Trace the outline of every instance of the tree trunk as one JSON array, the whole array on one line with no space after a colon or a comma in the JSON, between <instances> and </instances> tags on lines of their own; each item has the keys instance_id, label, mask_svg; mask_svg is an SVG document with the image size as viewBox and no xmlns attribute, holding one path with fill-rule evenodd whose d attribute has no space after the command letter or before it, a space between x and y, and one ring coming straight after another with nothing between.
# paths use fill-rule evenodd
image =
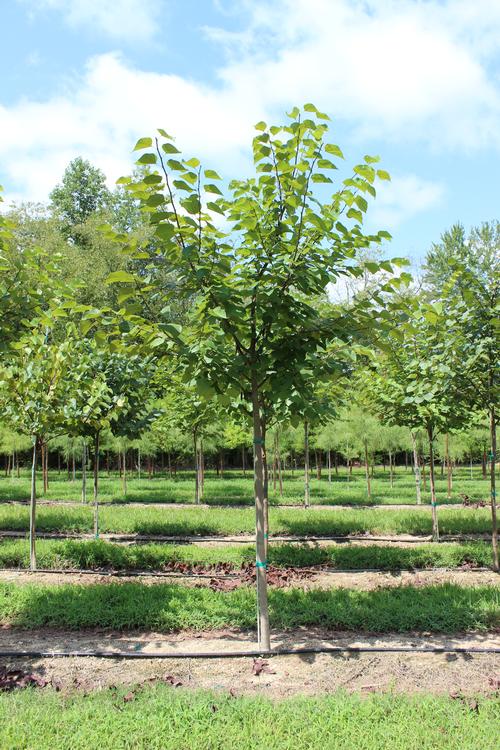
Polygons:
<instances>
[{"instance_id":1,"label":"tree trunk","mask_svg":"<svg viewBox=\"0 0 500 750\"><path fill-rule=\"evenodd\" d=\"M44 490L45 494L48 490L49 486L49 451L48 444L46 444L45 449L45 461L44 484Z\"/></svg>"},{"instance_id":2,"label":"tree trunk","mask_svg":"<svg viewBox=\"0 0 500 750\"><path fill-rule=\"evenodd\" d=\"M273 444L274 442L273 449L273 465L272 469L273 483L273 490L276 494L277 484L277 441L275 433Z\"/></svg>"},{"instance_id":3,"label":"tree trunk","mask_svg":"<svg viewBox=\"0 0 500 750\"><path fill-rule=\"evenodd\" d=\"M429 444L429 473L431 496L432 524L432 534L434 542L439 542L439 532L437 512L437 507L435 487L434 464L433 430L432 426L428 425L427 428L427 432Z\"/></svg>"},{"instance_id":4,"label":"tree trunk","mask_svg":"<svg viewBox=\"0 0 500 750\"><path fill-rule=\"evenodd\" d=\"M99 538L99 517L98 494L99 466L99 432L97 431L94 437L94 454L93 477L93 489L94 511L94 535L96 539Z\"/></svg>"},{"instance_id":5,"label":"tree trunk","mask_svg":"<svg viewBox=\"0 0 500 750\"><path fill-rule=\"evenodd\" d=\"M246 477L246 461L245 450L245 446L242 446L242 463L243 477Z\"/></svg>"},{"instance_id":6,"label":"tree trunk","mask_svg":"<svg viewBox=\"0 0 500 750\"><path fill-rule=\"evenodd\" d=\"M37 438L33 437L33 444L32 466L31 475L31 485L30 508L30 530L29 534L30 550L30 571L36 571L36 475L37 453Z\"/></svg>"},{"instance_id":7,"label":"tree trunk","mask_svg":"<svg viewBox=\"0 0 500 750\"><path fill-rule=\"evenodd\" d=\"M204 459L203 442L200 438L199 449L199 471L200 477L199 479L200 497L201 500L204 496L204 480L205 476L204 465Z\"/></svg>"},{"instance_id":8,"label":"tree trunk","mask_svg":"<svg viewBox=\"0 0 500 750\"><path fill-rule=\"evenodd\" d=\"M393 464L393 460L392 451L389 451L389 455L390 475L390 485L392 489L394 485L393 478L394 480Z\"/></svg>"},{"instance_id":9,"label":"tree trunk","mask_svg":"<svg viewBox=\"0 0 500 750\"><path fill-rule=\"evenodd\" d=\"M498 537L496 499L496 480L495 475L496 453L496 416L494 406L490 411L490 439L491 443L490 464L490 479L491 501L492 527L492 541L493 563L493 569L498 572L499 568Z\"/></svg>"},{"instance_id":10,"label":"tree trunk","mask_svg":"<svg viewBox=\"0 0 500 750\"><path fill-rule=\"evenodd\" d=\"M482 475L483 479L487 479L487 457L486 450L483 450L482 457Z\"/></svg>"},{"instance_id":11,"label":"tree trunk","mask_svg":"<svg viewBox=\"0 0 500 750\"><path fill-rule=\"evenodd\" d=\"M61 473L61 456L60 451L57 452L58 466L58 475L62 474Z\"/></svg>"},{"instance_id":12,"label":"tree trunk","mask_svg":"<svg viewBox=\"0 0 500 750\"><path fill-rule=\"evenodd\" d=\"M415 480L416 490L416 501L419 506L421 503L421 483L420 472L419 459L418 455L416 438L414 432L410 431L412 443L413 451L413 460Z\"/></svg>"},{"instance_id":13,"label":"tree trunk","mask_svg":"<svg viewBox=\"0 0 500 750\"><path fill-rule=\"evenodd\" d=\"M329 448L327 457L328 467L328 482L331 483L332 481L332 474L331 455L331 451Z\"/></svg>"},{"instance_id":14,"label":"tree trunk","mask_svg":"<svg viewBox=\"0 0 500 750\"><path fill-rule=\"evenodd\" d=\"M422 457L422 471L423 489L425 493L427 489L427 482L425 468L425 459L426 458Z\"/></svg>"},{"instance_id":15,"label":"tree trunk","mask_svg":"<svg viewBox=\"0 0 500 750\"><path fill-rule=\"evenodd\" d=\"M87 442L83 441L82 456L82 490L81 499L82 503L86 503L86 480L87 458L87 448L86 443Z\"/></svg>"},{"instance_id":16,"label":"tree trunk","mask_svg":"<svg viewBox=\"0 0 500 750\"><path fill-rule=\"evenodd\" d=\"M41 461L42 479L42 494L44 495L46 494L46 490L45 467L45 444L42 442L40 450Z\"/></svg>"},{"instance_id":17,"label":"tree trunk","mask_svg":"<svg viewBox=\"0 0 500 750\"><path fill-rule=\"evenodd\" d=\"M73 447L72 452L72 482L76 482L76 470L75 451Z\"/></svg>"},{"instance_id":18,"label":"tree trunk","mask_svg":"<svg viewBox=\"0 0 500 750\"><path fill-rule=\"evenodd\" d=\"M138 478L140 481L141 477L141 451L139 446L138 449L138 467L137 465L138 473Z\"/></svg>"},{"instance_id":19,"label":"tree trunk","mask_svg":"<svg viewBox=\"0 0 500 750\"><path fill-rule=\"evenodd\" d=\"M266 507L266 501L264 489L264 471L263 440L260 407L257 381L254 375L252 385L253 436L254 448L254 483L256 518L256 572L257 594L257 622L259 647L265 652L270 651L270 632L267 587L267 567L265 529Z\"/></svg>"},{"instance_id":20,"label":"tree trunk","mask_svg":"<svg viewBox=\"0 0 500 750\"><path fill-rule=\"evenodd\" d=\"M262 454L264 470L264 540L265 558L267 561L268 553L269 523L269 470L266 446L266 425L263 419L261 419Z\"/></svg>"},{"instance_id":21,"label":"tree trunk","mask_svg":"<svg viewBox=\"0 0 500 750\"><path fill-rule=\"evenodd\" d=\"M122 454L123 473L122 476L122 486L124 499L126 498L127 492L127 477L126 454L126 450L124 447Z\"/></svg>"},{"instance_id":22,"label":"tree trunk","mask_svg":"<svg viewBox=\"0 0 500 750\"><path fill-rule=\"evenodd\" d=\"M371 499L371 484L369 470L368 451L367 442L365 439L364 443L365 465L365 473L367 489L367 496L370 501Z\"/></svg>"},{"instance_id":23,"label":"tree trunk","mask_svg":"<svg viewBox=\"0 0 500 750\"><path fill-rule=\"evenodd\" d=\"M445 458L447 470L447 496L449 500L452 495L452 470L449 452L449 436L447 433L445 436Z\"/></svg>"},{"instance_id":24,"label":"tree trunk","mask_svg":"<svg viewBox=\"0 0 500 750\"><path fill-rule=\"evenodd\" d=\"M200 500L199 474L199 457L197 435L197 429L193 429L193 448L194 452L195 472L195 504L199 504Z\"/></svg>"},{"instance_id":25,"label":"tree trunk","mask_svg":"<svg viewBox=\"0 0 500 750\"><path fill-rule=\"evenodd\" d=\"M304 508L308 508L310 503L310 487L309 464L309 437L308 422L307 418L304 422L304 493Z\"/></svg>"},{"instance_id":26,"label":"tree trunk","mask_svg":"<svg viewBox=\"0 0 500 750\"><path fill-rule=\"evenodd\" d=\"M473 460L472 451L470 454L470 478L472 481L473 477Z\"/></svg>"}]
</instances>

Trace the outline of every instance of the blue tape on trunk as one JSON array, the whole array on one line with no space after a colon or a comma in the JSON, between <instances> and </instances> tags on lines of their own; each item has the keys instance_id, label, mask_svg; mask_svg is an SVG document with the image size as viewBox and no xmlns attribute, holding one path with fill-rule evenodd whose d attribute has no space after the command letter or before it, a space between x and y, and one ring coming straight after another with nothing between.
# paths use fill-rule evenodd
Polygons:
<instances>
[{"instance_id":1,"label":"blue tape on trunk","mask_svg":"<svg viewBox=\"0 0 500 750\"><path fill-rule=\"evenodd\" d=\"M256 561L256 568L264 568L266 569L268 564L266 560L265 562Z\"/></svg>"}]
</instances>

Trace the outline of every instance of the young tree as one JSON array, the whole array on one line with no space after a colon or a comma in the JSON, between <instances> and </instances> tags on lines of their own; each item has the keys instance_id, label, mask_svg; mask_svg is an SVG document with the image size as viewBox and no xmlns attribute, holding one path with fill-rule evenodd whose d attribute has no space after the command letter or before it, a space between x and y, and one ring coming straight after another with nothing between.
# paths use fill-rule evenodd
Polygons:
<instances>
[{"instance_id":1,"label":"young tree","mask_svg":"<svg viewBox=\"0 0 500 750\"><path fill-rule=\"evenodd\" d=\"M32 442L31 496L30 503L30 570L36 570L36 477L37 451L52 437L64 431L64 410L66 405L75 395L75 385L78 380L78 363L74 356L74 344L70 337L62 342L50 341L47 329L43 325L43 331L35 328L31 333L26 333L13 348L14 352L7 365L0 367L0 408L5 419L17 430L30 437Z\"/></svg>"},{"instance_id":2,"label":"young tree","mask_svg":"<svg viewBox=\"0 0 500 750\"><path fill-rule=\"evenodd\" d=\"M448 311L448 329L452 331L460 353L463 384L458 397L463 408L473 412L478 410L488 415L490 435L490 483L492 526L493 568L499 570L496 486L495 468L497 449L496 429L499 420L498 405L499 395L498 364L500 360L499 312L500 308L500 221L484 224L472 230L468 239L449 248L446 259L439 264L440 274L434 272L429 291L431 298L442 297ZM431 271L437 266L435 259L429 256L426 263Z\"/></svg>"},{"instance_id":3,"label":"young tree","mask_svg":"<svg viewBox=\"0 0 500 750\"><path fill-rule=\"evenodd\" d=\"M159 139L142 138L135 148L144 151L138 162L157 170L130 187L154 225L158 244L158 261L150 264L149 279L139 279L120 274L114 280L138 285L144 280L143 298L155 296L155 268L167 263L180 280L174 294L195 300L186 329L181 333L166 322L150 330L149 345L159 348L172 341L200 393L229 399L242 397L252 411L256 521L256 556L259 644L265 652L270 648L267 590L265 466L263 453L266 424L265 400L270 395L274 402L299 395L314 373L313 364L333 339L352 340L361 327L369 328L372 318L367 300L355 326L352 313L338 308L326 317L310 300L325 293L327 286L337 278L363 273L356 259L358 251L389 236L385 233L364 235L361 226L376 179L388 179L388 174L374 166L378 159L367 156L326 200L322 200L324 186L332 185L331 171L343 156L339 147L327 141L327 116L308 103L302 112L295 107L285 125L269 127L264 121L257 124L253 148L256 176L231 182L226 197L218 185L219 175L212 169L202 170L198 158L183 159L171 137L161 129ZM145 333L146 324L137 321L137 333ZM373 262L369 270L379 270Z\"/></svg>"},{"instance_id":4,"label":"young tree","mask_svg":"<svg viewBox=\"0 0 500 750\"><path fill-rule=\"evenodd\" d=\"M405 325L395 328L386 342L383 352L375 363L375 369L366 376L365 386L373 401L375 407L388 424L405 425L412 431L422 428L426 431L429 449L429 471L434 542L439 540L434 468L434 446L437 435L462 426L469 416L459 397L463 382L462 363L453 332L447 324L446 312L442 307L427 305L416 299L408 310L408 319Z\"/></svg>"}]
</instances>

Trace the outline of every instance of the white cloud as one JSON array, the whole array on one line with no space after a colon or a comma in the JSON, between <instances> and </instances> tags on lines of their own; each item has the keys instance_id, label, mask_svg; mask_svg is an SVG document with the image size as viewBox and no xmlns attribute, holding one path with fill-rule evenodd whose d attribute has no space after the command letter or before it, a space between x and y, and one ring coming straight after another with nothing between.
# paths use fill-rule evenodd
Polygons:
<instances>
[{"instance_id":1,"label":"white cloud","mask_svg":"<svg viewBox=\"0 0 500 750\"><path fill-rule=\"evenodd\" d=\"M245 92L217 91L185 80L177 76L139 71L127 66L117 54L104 54L91 59L83 77L74 80L63 94L43 102L22 101L11 107L0 107L0 162L4 185L31 200L44 200L60 178L69 161L77 155L87 158L100 167L112 182L121 175L130 173L133 161L131 150L138 137L153 134L159 126L178 136L179 145L186 153L203 157L217 169L222 161L233 170L248 160L247 148L253 133L252 127L263 109L259 100L248 101Z\"/></svg>"},{"instance_id":2,"label":"white cloud","mask_svg":"<svg viewBox=\"0 0 500 750\"><path fill-rule=\"evenodd\" d=\"M162 127L176 135L182 147L232 176L247 164L253 123L263 118L280 121L285 108L310 100L349 126L351 134L361 140L370 137L457 151L500 147L500 97L496 56L500 34L500 3L496 0L423 0L265 0L241 0L230 9L245 8L249 22L237 36L222 29L206 31L227 52L227 61L218 71L218 85L207 85L175 75L142 71L129 66L117 53L92 57L82 75L65 83L65 91L42 102L24 100L0 110L0 160L3 183L18 194L34 200L44 200L70 160L80 154L102 168L112 181L132 168L130 150L137 138ZM22 0L34 8L51 7L64 13L69 24L93 24L109 34L154 33L154 6L152 1L116 0ZM390 185L381 189L374 207L382 224L393 227L415 214L438 204L444 187L413 175L401 175Z\"/></svg>"},{"instance_id":3,"label":"white cloud","mask_svg":"<svg viewBox=\"0 0 500 750\"><path fill-rule=\"evenodd\" d=\"M258 89L266 101L286 104L311 100L337 116L354 122L360 136L422 139L439 146L472 148L478 145L500 144L500 96L497 77L490 67L497 55L500 35L500 3L496 0L479 0L473 6L466 0L416 2L412 0L279 0L275 3L245 2L252 16L252 24L243 35L210 30L206 33L226 45L231 62L220 74L226 84L235 88Z\"/></svg>"},{"instance_id":4,"label":"white cloud","mask_svg":"<svg viewBox=\"0 0 500 750\"><path fill-rule=\"evenodd\" d=\"M131 41L144 41L153 37L157 30L158 0L97 0L17 0L29 8L31 16L36 17L36 11L51 10L60 12L68 25L73 28L86 28L90 30L95 30L113 39Z\"/></svg>"},{"instance_id":5,"label":"white cloud","mask_svg":"<svg viewBox=\"0 0 500 750\"><path fill-rule=\"evenodd\" d=\"M418 214L439 206L445 194L445 188L443 184L425 180L415 175L411 174L392 177L391 182L381 183L377 188L377 197L370 208L369 217L370 224L377 228L395 229L402 223Z\"/></svg>"}]
</instances>

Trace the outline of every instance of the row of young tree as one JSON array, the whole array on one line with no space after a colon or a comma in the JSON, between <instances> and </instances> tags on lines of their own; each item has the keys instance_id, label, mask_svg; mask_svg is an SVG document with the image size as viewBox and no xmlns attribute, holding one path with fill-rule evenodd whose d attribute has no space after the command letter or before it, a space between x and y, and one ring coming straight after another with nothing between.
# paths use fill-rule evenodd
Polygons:
<instances>
[{"instance_id":1,"label":"row of young tree","mask_svg":"<svg viewBox=\"0 0 500 750\"><path fill-rule=\"evenodd\" d=\"M139 140L137 168L111 196L99 172L80 160L69 166L62 184L52 194L51 208L41 216L21 208L0 221L1 379L2 423L32 440L31 554L35 567L36 453L61 434L87 439L93 455L95 530L98 534L98 474L101 436L106 432L131 440L158 430L168 443L190 433L196 461L196 500L201 494L204 435L224 417L246 436L250 427L254 469L259 644L266 651L270 646L266 570L267 566L269 454L283 449L281 440L289 426L302 430L305 447L305 501L308 505L309 444L365 462L368 493L370 456L375 450L371 433L380 423L387 436L404 428L412 441L417 492L420 484L420 457L427 452L434 538L439 538L435 481L435 448L441 435L450 467L454 434L472 434L472 428L488 420L494 568L498 569L495 487L497 393L500 224L485 224L468 235L457 225L429 251L421 285L403 270L405 259L384 260L379 247L389 233L365 234L362 222L379 180L390 179L375 157L367 156L328 194L343 156L339 146L327 141L328 117L310 104L292 110L285 125L257 124L253 147L255 176L225 184L213 169L203 169L197 158L185 159L166 131ZM331 289L348 289L339 301L333 303ZM427 448L417 447L423 433Z\"/></svg>"}]
</instances>

